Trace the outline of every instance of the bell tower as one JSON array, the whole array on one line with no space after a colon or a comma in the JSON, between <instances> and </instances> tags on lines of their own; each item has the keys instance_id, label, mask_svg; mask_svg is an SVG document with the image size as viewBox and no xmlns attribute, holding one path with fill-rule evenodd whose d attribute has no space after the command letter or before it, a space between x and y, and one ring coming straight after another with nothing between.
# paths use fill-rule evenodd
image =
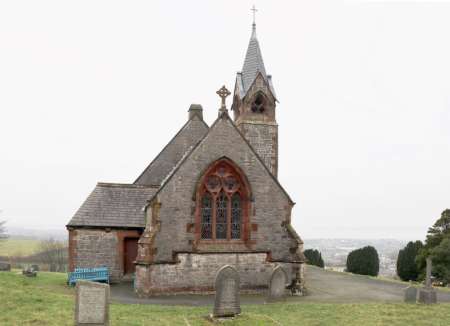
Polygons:
<instances>
[{"instance_id":1,"label":"bell tower","mask_svg":"<svg viewBox=\"0 0 450 326\"><path fill-rule=\"evenodd\" d=\"M251 145L262 159L267 167L275 177L277 177L278 163L278 126L276 120L276 103L277 101L271 78L266 72L258 40L256 36L256 25L254 20L252 27L252 32L245 58L244 64L241 72L237 73L232 105L231 109L234 113L234 120L238 128Z\"/></svg>"}]
</instances>

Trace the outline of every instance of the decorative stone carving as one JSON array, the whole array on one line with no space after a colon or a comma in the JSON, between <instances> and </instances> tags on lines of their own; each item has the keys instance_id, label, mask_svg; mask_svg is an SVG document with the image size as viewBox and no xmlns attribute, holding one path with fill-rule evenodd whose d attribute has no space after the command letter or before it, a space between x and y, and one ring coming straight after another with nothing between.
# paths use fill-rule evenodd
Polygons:
<instances>
[{"instance_id":1,"label":"decorative stone carving","mask_svg":"<svg viewBox=\"0 0 450 326\"><path fill-rule=\"evenodd\" d=\"M76 296L75 319L75 325L109 325L109 306L110 288L108 284L98 283L82 280L76 282Z\"/></svg>"},{"instance_id":2,"label":"decorative stone carving","mask_svg":"<svg viewBox=\"0 0 450 326\"><path fill-rule=\"evenodd\" d=\"M240 280L239 275L235 268L229 265L225 265L218 272L216 276L215 283L215 301L213 317L233 317L241 312L240 305L239 288L240 290Z\"/></svg>"}]
</instances>

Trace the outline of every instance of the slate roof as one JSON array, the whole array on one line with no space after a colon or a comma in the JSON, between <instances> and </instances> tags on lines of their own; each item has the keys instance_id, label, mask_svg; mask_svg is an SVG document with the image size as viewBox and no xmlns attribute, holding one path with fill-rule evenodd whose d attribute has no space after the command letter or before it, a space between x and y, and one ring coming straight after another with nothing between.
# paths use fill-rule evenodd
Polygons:
<instances>
[{"instance_id":1,"label":"slate roof","mask_svg":"<svg viewBox=\"0 0 450 326\"><path fill-rule=\"evenodd\" d=\"M75 214L67 226L113 227L125 227L129 228L136 227L145 227L145 218L143 209L146 204L148 199L152 197L157 190L156 186L147 186L128 184L106 183L98 183L95 188Z\"/></svg>"},{"instance_id":2,"label":"slate roof","mask_svg":"<svg viewBox=\"0 0 450 326\"><path fill-rule=\"evenodd\" d=\"M267 75L266 72L259 44L256 34L256 26L254 23L252 26L252 33L247 50L242 71L237 74L236 84L238 85L240 98L244 98L254 81L259 73L261 73L262 77L266 80L273 95L276 97L275 94L270 76Z\"/></svg>"},{"instance_id":3,"label":"slate roof","mask_svg":"<svg viewBox=\"0 0 450 326\"><path fill-rule=\"evenodd\" d=\"M195 114L179 131L167 145L163 149L135 181L134 184L143 185L160 185L166 177L183 157L185 153L198 143L206 134L209 129L208 125L200 118Z\"/></svg>"},{"instance_id":4,"label":"slate roof","mask_svg":"<svg viewBox=\"0 0 450 326\"><path fill-rule=\"evenodd\" d=\"M221 119L225 119L229 121L233 127L236 132L240 135L242 139L260 162L264 168L275 182L280 189L285 195L291 204L292 202L293 206L295 203L291 198L287 192L277 179L272 173L259 155L237 127L233 121L230 117L227 111L223 111L211 126L208 131L196 145L191 148L185 153L180 161L174 166L170 172L164 179L159 188L155 192L146 205L147 207L149 202L169 183L169 181L176 172L184 163L201 143L206 139L209 133L213 130L215 126Z\"/></svg>"}]
</instances>

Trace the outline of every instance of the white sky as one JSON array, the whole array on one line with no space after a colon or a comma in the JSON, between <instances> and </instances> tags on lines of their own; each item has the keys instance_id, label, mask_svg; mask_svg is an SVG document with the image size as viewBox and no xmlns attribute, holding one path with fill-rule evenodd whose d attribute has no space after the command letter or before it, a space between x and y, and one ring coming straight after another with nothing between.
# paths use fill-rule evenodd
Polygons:
<instances>
[{"instance_id":1,"label":"white sky","mask_svg":"<svg viewBox=\"0 0 450 326\"><path fill-rule=\"evenodd\" d=\"M214 92L225 83L232 90L236 71L241 70L251 30L251 7L254 2L258 8L257 31L267 71L272 75L279 101L277 119L279 124L280 158L279 179L297 203L293 213L293 224L303 238L330 237L423 239L428 228L450 204L450 4L442 2L318 1L58 1L0 1L0 208L9 225L43 228L63 228L98 181L131 183L186 121L190 103L202 103L206 120L210 125L217 115L220 100Z\"/></svg>"}]
</instances>

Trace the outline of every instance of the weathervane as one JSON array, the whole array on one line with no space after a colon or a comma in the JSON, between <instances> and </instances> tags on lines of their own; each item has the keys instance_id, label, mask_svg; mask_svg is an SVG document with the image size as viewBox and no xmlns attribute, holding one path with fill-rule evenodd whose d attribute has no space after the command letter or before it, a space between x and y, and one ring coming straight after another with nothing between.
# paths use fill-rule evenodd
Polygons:
<instances>
[{"instance_id":1,"label":"weathervane","mask_svg":"<svg viewBox=\"0 0 450 326\"><path fill-rule=\"evenodd\" d=\"M227 110L226 107L226 97L228 97L231 93L225 86L224 84L216 93L217 94L221 97L221 107L219 111L219 113L225 112Z\"/></svg>"}]
</instances>

